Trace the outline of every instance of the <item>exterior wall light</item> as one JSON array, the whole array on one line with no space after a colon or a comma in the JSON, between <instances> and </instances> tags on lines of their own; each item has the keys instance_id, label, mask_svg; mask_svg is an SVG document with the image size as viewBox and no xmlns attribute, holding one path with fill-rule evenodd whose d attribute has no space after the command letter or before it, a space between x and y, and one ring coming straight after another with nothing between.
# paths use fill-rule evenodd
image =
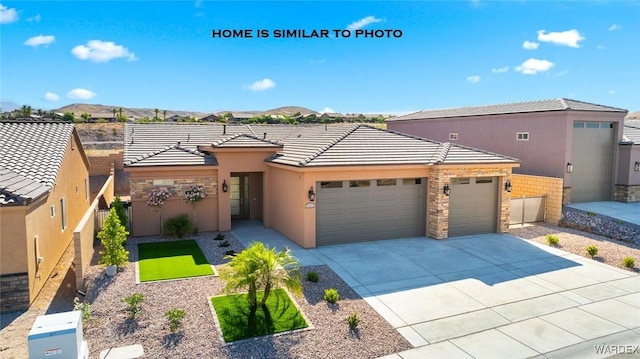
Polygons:
<instances>
[{"instance_id":1,"label":"exterior wall light","mask_svg":"<svg viewBox=\"0 0 640 359\"><path fill-rule=\"evenodd\" d=\"M226 182L226 180L223 180L222 189L224 193L225 191L225 194L228 190L228 186Z\"/></svg>"},{"instance_id":2,"label":"exterior wall light","mask_svg":"<svg viewBox=\"0 0 640 359\"><path fill-rule=\"evenodd\" d=\"M313 186L311 186L308 192L308 195L309 201L313 202L315 199L316 195L314 191Z\"/></svg>"},{"instance_id":3,"label":"exterior wall light","mask_svg":"<svg viewBox=\"0 0 640 359\"><path fill-rule=\"evenodd\" d=\"M443 189L443 193L447 196L450 196L451 190L449 185L447 184L445 184Z\"/></svg>"},{"instance_id":4,"label":"exterior wall light","mask_svg":"<svg viewBox=\"0 0 640 359\"><path fill-rule=\"evenodd\" d=\"M635 162L635 168L634 166L635 171L640 171L640 162L638 161Z\"/></svg>"},{"instance_id":5,"label":"exterior wall light","mask_svg":"<svg viewBox=\"0 0 640 359\"><path fill-rule=\"evenodd\" d=\"M572 173L573 171L573 165L571 163L567 163L567 167L566 169L567 173Z\"/></svg>"},{"instance_id":6,"label":"exterior wall light","mask_svg":"<svg viewBox=\"0 0 640 359\"><path fill-rule=\"evenodd\" d=\"M505 184L505 190L510 193L512 190L512 185L510 180L507 180Z\"/></svg>"}]
</instances>

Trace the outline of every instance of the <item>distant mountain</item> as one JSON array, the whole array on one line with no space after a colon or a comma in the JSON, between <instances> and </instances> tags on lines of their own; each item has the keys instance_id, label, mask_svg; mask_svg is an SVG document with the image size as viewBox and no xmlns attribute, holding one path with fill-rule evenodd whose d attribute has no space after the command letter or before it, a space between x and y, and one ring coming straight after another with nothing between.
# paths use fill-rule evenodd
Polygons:
<instances>
[{"instance_id":1,"label":"distant mountain","mask_svg":"<svg viewBox=\"0 0 640 359\"><path fill-rule=\"evenodd\" d=\"M12 101L6 101L4 100L0 102L0 112L10 112L16 109L18 109L22 107L18 104Z\"/></svg>"},{"instance_id":2,"label":"distant mountain","mask_svg":"<svg viewBox=\"0 0 640 359\"><path fill-rule=\"evenodd\" d=\"M121 107L123 111L122 114L125 117L133 116L137 118L142 118L146 117L153 118L155 115L155 109L149 108L129 108L117 106L94 104L80 104L76 103L65 106L53 111L62 113L67 112L73 112L76 116L80 116L83 113L97 114L108 113L112 113L113 109L117 110ZM166 109L166 118L176 115L183 117L191 117L200 118L206 116L206 114L201 112L188 111L170 110ZM163 118L163 109L159 108L158 118Z\"/></svg>"},{"instance_id":3,"label":"distant mountain","mask_svg":"<svg viewBox=\"0 0 640 359\"><path fill-rule=\"evenodd\" d=\"M215 114L222 115L229 112L233 113L235 112L242 113L251 114L255 116L270 115L281 115L292 116L297 113L299 113L302 115L310 114L314 114L319 115L319 113L310 109L304 107L296 106L285 106L264 111L250 110L231 110L219 111Z\"/></svg>"}]
</instances>

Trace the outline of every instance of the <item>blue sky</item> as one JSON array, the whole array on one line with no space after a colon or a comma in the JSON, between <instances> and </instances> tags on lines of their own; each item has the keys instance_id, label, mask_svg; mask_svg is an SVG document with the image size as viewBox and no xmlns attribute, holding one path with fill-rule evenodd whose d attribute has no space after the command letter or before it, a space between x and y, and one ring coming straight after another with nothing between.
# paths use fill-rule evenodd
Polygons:
<instances>
[{"instance_id":1,"label":"blue sky","mask_svg":"<svg viewBox=\"0 0 640 359\"><path fill-rule=\"evenodd\" d=\"M564 97L639 111L640 99L640 1L578 1L562 2L540 1L496 2L483 0L446 2L320 2L114 1L0 1L1 61L1 100L48 110L76 102L121 106L212 112L222 110L262 110L294 104L315 110L349 113L404 113L416 110L514 102ZM326 38L276 38L277 30L329 31ZM212 30L251 30L251 38L212 37ZM396 30L388 38L385 31L378 31L382 38L355 36L357 31ZM336 36L335 30L351 30L350 36ZM267 37L258 37L258 30L266 30Z\"/></svg>"}]
</instances>

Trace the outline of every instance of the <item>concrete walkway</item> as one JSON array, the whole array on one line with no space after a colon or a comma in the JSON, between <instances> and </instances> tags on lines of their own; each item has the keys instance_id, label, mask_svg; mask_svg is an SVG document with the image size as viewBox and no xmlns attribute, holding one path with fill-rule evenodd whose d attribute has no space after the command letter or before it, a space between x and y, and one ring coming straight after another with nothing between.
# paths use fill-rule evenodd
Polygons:
<instances>
[{"instance_id":1,"label":"concrete walkway","mask_svg":"<svg viewBox=\"0 0 640 359\"><path fill-rule=\"evenodd\" d=\"M493 234L462 237L440 241L424 238L412 238L320 247L315 249L303 249L276 231L264 228L259 222L234 223L233 235L245 245L258 240L281 249L289 247L304 266L327 264L350 285L416 348L392 355L387 358L529 358L533 357L590 358L609 357L623 351L640 356L640 279L639 275L556 249L530 242L508 235ZM602 348L603 353L596 353L596 347Z\"/></svg>"},{"instance_id":2,"label":"concrete walkway","mask_svg":"<svg viewBox=\"0 0 640 359\"><path fill-rule=\"evenodd\" d=\"M567 207L578 209L587 212L591 212L610 217L614 219L631 223L640 226L640 202L627 203L614 201L604 201L602 202L591 202L571 204L567 205Z\"/></svg>"}]
</instances>

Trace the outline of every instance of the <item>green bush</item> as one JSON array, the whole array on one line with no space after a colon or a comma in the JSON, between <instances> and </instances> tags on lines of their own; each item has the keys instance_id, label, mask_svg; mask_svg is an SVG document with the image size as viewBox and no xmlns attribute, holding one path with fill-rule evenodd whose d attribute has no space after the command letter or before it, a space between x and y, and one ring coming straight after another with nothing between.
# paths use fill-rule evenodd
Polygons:
<instances>
[{"instance_id":1,"label":"green bush","mask_svg":"<svg viewBox=\"0 0 640 359\"><path fill-rule=\"evenodd\" d=\"M328 288L330 289L325 289L323 299L329 303L336 303L340 298L338 291L334 288Z\"/></svg>"},{"instance_id":2,"label":"green bush","mask_svg":"<svg viewBox=\"0 0 640 359\"><path fill-rule=\"evenodd\" d=\"M219 232L218 232L216 236L215 238L214 236L214 240L219 241L220 241L224 240L225 236L225 235Z\"/></svg>"},{"instance_id":3,"label":"green bush","mask_svg":"<svg viewBox=\"0 0 640 359\"><path fill-rule=\"evenodd\" d=\"M76 297L74 300L74 311L79 311L81 312L81 316L83 323L88 323L91 319L92 315L91 311L91 307L90 303L86 302L80 302L79 298Z\"/></svg>"},{"instance_id":4,"label":"green bush","mask_svg":"<svg viewBox=\"0 0 640 359\"><path fill-rule=\"evenodd\" d=\"M128 225L128 217L123 205L120 197L116 196L111 204L111 207L114 208L119 219L121 224L126 228Z\"/></svg>"},{"instance_id":5,"label":"green bush","mask_svg":"<svg viewBox=\"0 0 640 359\"><path fill-rule=\"evenodd\" d=\"M319 277L318 273L314 271L309 271L311 272L307 272L306 277L307 280L312 282L316 283L319 281Z\"/></svg>"},{"instance_id":6,"label":"green bush","mask_svg":"<svg viewBox=\"0 0 640 359\"><path fill-rule=\"evenodd\" d=\"M559 238L555 235L549 234L547 236L546 234L546 239L547 243L551 246L557 246L559 242Z\"/></svg>"},{"instance_id":7,"label":"green bush","mask_svg":"<svg viewBox=\"0 0 640 359\"><path fill-rule=\"evenodd\" d=\"M141 305L144 300L144 295L140 293L134 293L124 298L124 301L127 305L126 310L128 314L131 319L136 319L140 314L142 310Z\"/></svg>"},{"instance_id":8,"label":"green bush","mask_svg":"<svg viewBox=\"0 0 640 359\"><path fill-rule=\"evenodd\" d=\"M193 233L193 225L189 219L188 214L180 214L180 215L170 218L164 223L163 233L167 236L171 237L182 238L185 234L189 233Z\"/></svg>"},{"instance_id":9,"label":"green bush","mask_svg":"<svg viewBox=\"0 0 640 359\"><path fill-rule=\"evenodd\" d=\"M356 329L360 321L360 320L356 312L354 312L348 316L346 320L348 324L350 329L352 330Z\"/></svg>"},{"instance_id":10,"label":"green bush","mask_svg":"<svg viewBox=\"0 0 640 359\"><path fill-rule=\"evenodd\" d=\"M122 226L116 213L115 208L111 208L109 214L104 221L102 230L98 233L97 237L104 246L104 250L99 252L102 257L100 260L100 264L107 265L115 265L120 267L127 263L129 252L124 249L123 244L126 240L129 233L126 230L124 226Z\"/></svg>"},{"instance_id":11,"label":"green bush","mask_svg":"<svg viewBox=\"0 0 640 359\"><path fill-rule=\"evenodd\" d=\"M164 313L167 318L170 330L173 333L177 332L180 328L182 324L182 320L185 316L186 312L182 309L177 308L173 308Z\"/></svg>"},{"instance_id":12,"label":"green bush","mask_svg":"<svg viewBox=\"0 0 640 359\"><path fill-rule=\"evenodd\" d=\"M598 252L598 247L594 245L589 245L591 246L587 246L585 249L588 255L593 259Z\"/></svg>"},{"instance_id":13,"label":"green bush","mask_svg":"<svg viewBox=\"0 0 640 359\"><path fill-rule=\"evenodd\" d=\"M628 256L624 258L622 262L623 266L627 268L632 269L635 267L635 261L633 257Z\"/></svg>"}]
</instances>

